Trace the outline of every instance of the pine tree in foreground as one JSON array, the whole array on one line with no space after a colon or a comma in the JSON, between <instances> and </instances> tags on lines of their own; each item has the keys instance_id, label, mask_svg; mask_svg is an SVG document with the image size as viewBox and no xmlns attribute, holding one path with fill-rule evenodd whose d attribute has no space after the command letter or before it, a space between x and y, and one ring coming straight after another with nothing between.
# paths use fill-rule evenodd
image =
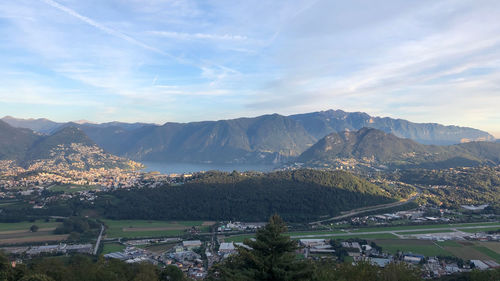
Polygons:
<instances>
[{"instance_id":1,"label":"pine tree in foreground","mask_svg":"<svg viewBox=\"0 0 500 281\"><path fill-rule=\"evenodd\" d=\"M255 241L247 239L244 243L245 246L237 246L238 254L230 257L223 263L215 267L212 271L210 278L214 280L248 281L252 280L273 281L292 281L311 280L312 271L308 264L302 261L297 260L295 252L298 248L297 242L290 239L291 238L282 234L287 231L285 223L278 215L274 215L270 219L268 224L263 228L257 231Z\"/></svg>"}]
</instances>

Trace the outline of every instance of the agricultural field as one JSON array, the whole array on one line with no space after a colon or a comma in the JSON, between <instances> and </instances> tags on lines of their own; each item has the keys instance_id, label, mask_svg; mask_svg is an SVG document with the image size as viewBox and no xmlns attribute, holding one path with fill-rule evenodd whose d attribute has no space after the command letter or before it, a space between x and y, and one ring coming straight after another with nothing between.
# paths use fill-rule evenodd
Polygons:
<instances>
[{"instance_id":1,"label":"agricultural field","mask_svg":"<svg viewBox=\"0 0 500 281\"><path fill-rule=\"evenodd\" d=\"M491 231L496 231L500 229L500 227L483 227L485 228L477 229L464 229L456 228L459 230L464 231L462 232L475 233L479 231L479 230L482 231L486 231L484 232Z\"/></svg>"},{"instance_id":2,"label":"agricultural field","mask_svg":"<svg viewBox=\"0 0 500 281\"><path fill-rule=\"evenodd\" d=\"M289 236L293 236L310 235L322 235L335 234L339 234L346 233L345 231L335 230L333 231L311 231L293 232L289 232L285 233L285 235Z\"/></svg>"},{"instance_id":3,"label":"agricultural field","mask_svg":"<svg viewBox=\"0 0 500 281\"><path fill-rule=\"evenodd\" d=\"M26 222L5 223L0 223L0 233L5 231L22 230L29 230L29 229L32 225L36 225L38 226L40 230L46 228L50 228L55 229L58 225L62 224L54 220L50 220L47 222L43 220L38 220L33 222L24 221Z\"/></svg>"},{"instance_id":4,"label":"agricultural field","mask_svg":"<svg viewBox=\"0 0 500 281\"><path fill-rule=\"evenodd\" d=\"M488 260L494 260L500 263L500 252L498 251L500 247L500 242L475 242L463 241L447 241L439 243L447 250L455 256L467 260L473 259Z\"/></svg>"},{"instance_id":5,"label":"agricultural field","mask_svg":"<svg viewBox=\"0 0 500 281\"><path fill-rule=\"evenodd\" d=\"M388 240L383 239L373 241L383 248L383 250L394 254L399 251L407 252L411 252L415 254L421 254L427 256L453 256L467 260L475 259L484 260L494 260L500 263L500 242L487 242L453 241L451 240L439 242L424 240Z\"/></svg>"},{"instance_id":6,"label":"agricultural field","mask_svg":"<svg viewBox=\"0 0 500 281\"><path fill-rule=\"evenodd\" d=\"M125 247L124 245L116 243L106 243L102 245L104 246L103 247L102 254L107 254L109 253L122 251Z\"/></svg>"},{"instance_id":7,"label":"agricultural field","mask_svg":"<svg viewBox=\"0 0 500 281\"><path fill-rule=\"evenodd\" d=\"M183 235L185 231L194 227L198 228L201 232L209 232L209 226L214 222L192 221L161 221L139 220L104 220L104 222L107 226L106 235L109 238L131 238L154 237L171 237Z\"/></svg>"},{"instance_id":8,"label":"agricultural field","mask_svg":"<svg viewBox=\"0 0 500 281\"><path fill-rule=\"evenodd\" d=\"M11 206L16 204L17 203L22 202L18 200L0 200L0 208L3 207Z\"/></svg>"},{"instance_id":9,"label":"agricultural field","mask_svg":"<svg viewBox=\"0 0 500 281\"><path fill-rule=\"evenodd\" d=\"M475 247L474 245L474 249L475 249L483 254L487 255L488 256L497 262L500 263L500 252L494 250L490 248L485 245L479 245L477 243Z\"/></svg>"},{"instance_id":10,"label":"agricultural field","mask_svg":"<svg viewBox=\"0 0 500 281\"><path fill-rule=\"evenodd\" d=\"M34 243L41 242L58 241L62 241L67 239L68 235L54 235L53 231L60 223L53 220L46 221L42 220L32 222L1 223L0 224L0 244L5 245L11 244ZM33 225L38 226L38 231L32 233L29 228Z\"/></svg>"},{"instance_id":11,"label":"agricultural field","mask_svg":"<svg viewBox=\"0 0 500 281\"><path fill-rule=\"evenodd\" d=\"M71 193L75 193L83 191L95 190L99 190L100 188L99 186L85 185L54 185L47 188L51 191L58 192Z\"/></svg>"},{"instance_id":12,"label":"agricultural field","mask_svg":"<svg viewBox=\"0 0 500 281\"><path fill-rule=\"evenodd\" d=\"M396 254L399 250L406 253L410 252L415 254L419 254L427 256L454 256L445 248L439 246L432 241L422 240L414 240L406 239L402 240L386 239L377 239L373 241L378 245L381 246L383 250L392 254Z\"/></svg>"}]
</instances>

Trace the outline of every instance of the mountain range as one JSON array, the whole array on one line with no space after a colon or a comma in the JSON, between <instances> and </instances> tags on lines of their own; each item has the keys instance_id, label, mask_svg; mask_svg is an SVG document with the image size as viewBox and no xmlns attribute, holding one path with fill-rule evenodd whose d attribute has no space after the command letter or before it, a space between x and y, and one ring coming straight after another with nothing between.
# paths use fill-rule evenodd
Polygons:
<instances>
[{"instance_id":1,"label":"mountain range","mask_svg":"<svg viewBox=\"0 0 500 281\"><path fill-rule=\"evenodd\" d=\"M305 163L310 166L318 166L323 167L328 166L349 165L353 166L367 164L371 166L383 165L394 168L413 168L417 167L426 168L448 168L460 166L471 166L492 164L496 165L500 163L500 143L479 141L443 146L421 144L409 139L399 138L394 135L372 128L363 128L357 131L349 131L337 132L329 134L299 156L297 161Z\"/></svg>"},{"instance_id":2,"label":"mountain range","mask_svg":"<svg viewBox=\"0 0 500 281\"><path fill-rule=\"evenodd\" d=\"M471 141L494 141L494 137L486 132L471 128L443 125L432 123L415 123L400 119L373 117L365 113L357 112L351 113L338 110L330 110L318 112L285 116L276 114L226 120L183 123L175 123L169 122L162 125L139 123L131 123L114 122L99 124L77 122L59 123L44 119L18 119L6 116L2 120L16 127L31 129L41 134L49 134L66 127L75 127L80 129L93 141L109 153L141 161L155 161L209 163L276 163L285 162L298 156L328 134L335 132L359 130L364 127L375 128L402 138L409 138L422 144L447 145Z\"/></svg>"},{"instance_id":3,"label":"mountain range","mask_svg":"<svg viewBox=\"0 0 500 281\"><path fill-rule=\"evenodd\" d=\"M25 167L27 170L57 168L58 170L67 169L87 170L91 168L133 168L136 163L130 161L107 153L93 142L81 129L74 127L63 127L49 135L40 134L28 129L22 128L16 128L0 120L0 160L4 160L13 161L14 166Z\"/></svg>"}]
</instances>

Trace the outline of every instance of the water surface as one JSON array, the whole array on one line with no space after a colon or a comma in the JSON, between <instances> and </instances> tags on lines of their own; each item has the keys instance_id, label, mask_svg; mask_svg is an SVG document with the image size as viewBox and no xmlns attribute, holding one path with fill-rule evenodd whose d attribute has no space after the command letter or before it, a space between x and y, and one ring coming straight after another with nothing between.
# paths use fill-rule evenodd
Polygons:
<instances>
[{"instance_id":1,"label":"water surface","mask_svg":"<svg viewBox=\"0 0 500 281\"><path fill-rule=\"evenodd\" d=\"M156 162L141 162L147 167L143 171L147 172L151 172L155 171L159 172L163 174L175 174L190 173L214 170L220 171L231 172L235 170L241 172L250 171L254 171L267 172L272 171L275 167L274 165L254 164L220 164L198 163L178 163Z\"/></svg>"}]
</instances>

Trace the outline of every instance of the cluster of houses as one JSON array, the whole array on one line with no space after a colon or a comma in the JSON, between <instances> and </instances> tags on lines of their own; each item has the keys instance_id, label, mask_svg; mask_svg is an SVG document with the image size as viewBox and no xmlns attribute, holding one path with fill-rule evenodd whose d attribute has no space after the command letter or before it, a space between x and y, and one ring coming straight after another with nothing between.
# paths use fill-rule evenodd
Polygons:
<instances>
[{"instance_id":1,"label":"cluster of houses","mask_svg":"<svg viewBox=\"0 0 500 281\"><path fill-rule=\"evenodd\" d=\"M255 231L260 228L266 225L267 224L262 222L258 223L253 223L233 222L229 222L227 223L222 225L216 230L219 232L240 231Z\"/></svg>"},{"instance_id":2,"label":"cluster of houses","mask_svg":"<svg viewBox=\"0 0 500 281\"><path fill-rule=\"evenodd\" d=\"M219 244L218 254L222 260L223 259L224 259L236 253L237 253L237 246L248 248L249 247L244 244L239 242L224 242Z\"/></svg>"},{"instance_id":3,"label":"cluster of houses","mask_svg":"<svg viewBox=\"0 0 500 281\"><path fill-rule=\"evenodd\" d=\"M135 246L146 245L155 244L172 243L181 242L182 240L181 238L175 237L173 238L155 238L145 239L129 240L124 242L125 245L130 246Z\"/></svg>"},{"instance_id":4,"label":"cluster of houses","mask_svg":"<svg viewBox=\"0 0 500 281\"><path fill-rule=\"evenodd\" d=\"M467 272L474 268L484 270L495 268L499 268L500 264L492 260L470 260L470 263L465 263L462 265L460 265L455 262L449 262L445 260L441 260L436 257L432 257L427 259L423 265L423 271L426 277L432 278L433 277L438 277L455 273L462 272ZM421 264L422 259L417 261Z\"/></svg>"},{"instance_id":5,"label":"cluster of houses","mask_svg":"<svg viewBox=\"0 0 500 281\"><path fill-rule=\"evenodd\" d=\"M0 161L0 170L4 176L0 181L0 187L7 190L12 189L41 189L56 185L96 186L96 190L103 190L119 188L129 188L136 187L143 188L160 186L167 183L176 183L183 182L193 177L193 174L176 174L168 175L151 172L141 172L126 170L118 168L92 168L88 170L61 169L59 168L51 170L50 167L44 167L38 173L37 170L33 170L34 173L26 173L28 170L15 166L9 165Z\"/></svg>"},{"instance_id":6,"label":"cluster of houses","mask_svg":"<svg viewBox=\"0 0 500 281\"><path fill-rule=\"evenodd\" d=\"M164 263L168 265L175 265L189 277L195 279L201 279L205 278L207 274L207 270L204 265L201 255L195 252L202 247L203 243L199 240L189 240L187 241L183 241L182 244L176 246L169 252L164 254Z\"/></svg>"},{"instance_id":7,"label":"cluster of houses","mask_svg":"<svg viewBox=\"0 0 500 281\"><path fill-rule=\"evenodd\" d=\"M196 252L196 250L201 248L203 243L199 240L195 240L183 241L166 252L158 254L153 253L145 249L141 249L134 246L145 245L152 243L167 243L178 242L178 240L174 241L173 240L165 241L157 239L159 241L150 241L153 239L145 239L143 240L136 240L126 242L127 247L123 250L119 252L115 252L104 255L105 258L110 258L119 259L129 263L148 262L156 265L160 264L165 265L173 265L177 267L191 278L198 279L202 279L206 277L207 271L204 265L201 255Z\"/></svg>"},{"instance_id":8,"label":"cluster of houses","mask_svg":"<svg viewBox=\"0 0 500 281\"><path fill-rule=\"evenodd\" d=\"M138 248L131 246L127 246L123 251L119 252L107 253L109 254L104 255L105 258L109 258L118 259L126 262L127 263L132 263L149 262L153 264L158 264L158 260L156 259L159 257L155 257L152 253L143 249Z\"/></svg>"},{"instance_id":9,"label":"cluster of houses","mask_svg":"<svg viewBox=\"0 0 500 281\"><path fill-rule=\"evenodd\" d=\"M380 251L376 249L362 240L358 241L345 241L341 242L335 246L327 239L300 239L301 251L305 258L319 259L330 258L338 258L338 254L342 251L353 258L354 262L359 262L364 261L380 267L384 267L393 262L403 262L415 265L421 265L425 276L431 278L461 272L465 272L469 271L473 268L477 268L483 270L493 268L499 268L500 264L492 260L472 260L468 263L458 265L456 260L439 259L438 257L426 257L422 255L409 252L407 253L398 253L398 255L391 255Z\"/></svg>"}]
</instances>

